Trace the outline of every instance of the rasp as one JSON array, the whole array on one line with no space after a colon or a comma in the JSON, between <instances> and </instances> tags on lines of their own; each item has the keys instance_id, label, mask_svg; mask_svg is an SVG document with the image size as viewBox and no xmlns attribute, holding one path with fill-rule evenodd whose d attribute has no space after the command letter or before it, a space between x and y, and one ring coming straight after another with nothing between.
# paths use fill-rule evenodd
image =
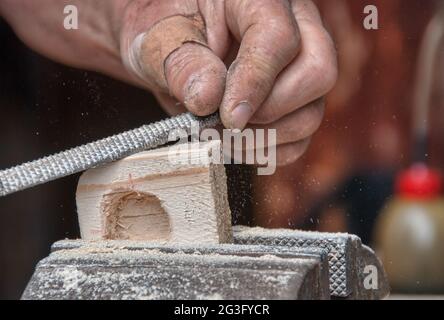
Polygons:
<instances>
[{"instance_id":1,"label":"rasp","mask_svg":"<svg viewBox=\"0 0 444 320\"><path fill-rule=\"evenodd\" d=\"M192 126L198 126L200 131L204 129L214 127L220 123L220 118L218 113L205 117L199 117L195 116L190 113L185 113L174 117L150 124L106 138L77 147L33 161L0 171L0 196L4 196L19 191L95 167L107 163L121 159L132 154L146 150L153 149L169 142L169 134L176 130L185 130L189 136Z\"/></svg>"}]
</instances>

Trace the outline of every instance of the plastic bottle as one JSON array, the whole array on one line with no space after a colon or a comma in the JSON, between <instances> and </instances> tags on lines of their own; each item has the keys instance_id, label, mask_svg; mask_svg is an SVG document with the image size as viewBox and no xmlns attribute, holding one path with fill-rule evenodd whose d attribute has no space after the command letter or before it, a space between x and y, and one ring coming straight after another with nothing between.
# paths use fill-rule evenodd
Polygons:
<instances>
[{"instance_id":1,"label":"plastic bottle","mask_svg":"<svg viewBox=\"0 0 444 320\"><path fill-rule=\"evenodd\" d=\"M400 173L397 177L395 195L387 204L378 218L375 231L376 246L388 274L392 290L397 292L414 293L444 293L444 199L441 195L443 184L443 179L439 172L433 170L422 164L417 164Z\"/></svg>"}]
</instances>

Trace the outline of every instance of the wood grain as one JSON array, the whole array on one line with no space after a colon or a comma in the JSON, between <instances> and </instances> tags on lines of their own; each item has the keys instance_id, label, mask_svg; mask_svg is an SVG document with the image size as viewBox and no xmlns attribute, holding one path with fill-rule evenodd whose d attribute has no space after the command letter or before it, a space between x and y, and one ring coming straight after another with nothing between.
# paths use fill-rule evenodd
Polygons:
<instances>
[{"instance_id":1,"label":"wood grain","mask_svg":"<svg viewBox=\"0 0 444 320\"><path fill-rule=\"evenodd\" d=\"M140 153L102 167L86 171L79 180L76 197L80 228L82 238L87 240L116 239L154 241L164 243L225 243L232 242L231 215L228 203L225 169L220 162L220 140L211 142L188 144L172 153L168 147Z\"/></svg>"}]
</instances>

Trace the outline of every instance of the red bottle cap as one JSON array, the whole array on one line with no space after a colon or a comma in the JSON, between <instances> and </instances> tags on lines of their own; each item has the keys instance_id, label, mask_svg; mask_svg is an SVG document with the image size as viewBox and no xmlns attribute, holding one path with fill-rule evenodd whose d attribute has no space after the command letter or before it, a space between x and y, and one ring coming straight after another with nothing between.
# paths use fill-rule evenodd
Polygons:
<instances>
[{"instance_id":1,"label":"red bottle cap","mask_svg":"<svg viewBox=\"0 0 444 320\"><path fill-rule=\"evenodd\" d=\"M396 179L396 192L403 197L421 199L429 199L437 197L442 191L443 184L442 177L439 171L431 169L424 164L416 164L406 170L401 172Z\"/></svg>"}]
</instances>

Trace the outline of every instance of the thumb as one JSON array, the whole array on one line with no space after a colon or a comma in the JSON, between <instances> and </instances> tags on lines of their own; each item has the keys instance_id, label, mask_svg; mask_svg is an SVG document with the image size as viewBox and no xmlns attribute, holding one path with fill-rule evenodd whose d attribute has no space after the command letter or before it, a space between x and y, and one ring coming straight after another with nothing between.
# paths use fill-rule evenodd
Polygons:
<instances>
[{"instance_id":1,"label":"thumb","mask_svg":"<svg viewBox=\"0 0 444 320\"><path fill-rule=\"evenodd\" d=\"M136 36L130 48L129 61L130 69L157 89L169 93L185 105L188 110L197 115L201 116L210 114L218 110L225 88L226 68L221 59L212 52L207 45L205 27L200 14L190 17L176 15L161 20L152 26L148 31Z\"/></svg>"}]
</instances>

